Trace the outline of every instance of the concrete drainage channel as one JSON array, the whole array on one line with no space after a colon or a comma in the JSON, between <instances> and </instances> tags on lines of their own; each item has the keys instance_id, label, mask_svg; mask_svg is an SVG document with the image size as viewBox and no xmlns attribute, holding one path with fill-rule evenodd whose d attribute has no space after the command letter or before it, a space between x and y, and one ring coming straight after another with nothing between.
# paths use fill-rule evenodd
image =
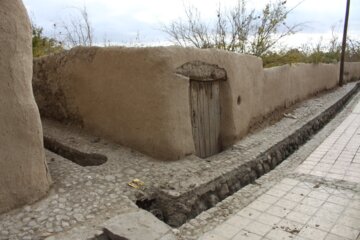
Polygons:
<instances>
[{"instance_id":1,"label":"concrete drainage channel","mask_svg":"<svg viewBox=\"0 0 360 240\"><path fill-rule=\"evenodd\" d=\"M94 153L85 153L78 150L65 145L59 142L54 139L44 136L44 144L45 148L71 161L79 165L84 167L87 166L98 166L103 164L107 161L107 157L105 155Z\"/></svg>"},{"instance_id":2,"label":"concrete drainage channel","mask_svg":"<svg viewBox=\"0 0 360 240\"><path fill-rule=\"evenodd\" d=\"M147 199L138 199L136 202L137 206L150 212L158 218L173 227L179 227L187 221L194 218L202 212L208 210L227 197L233 194L240 189L250 183L255 183L256 179L273 169L307 141L325 125L339 112L355 93L359 91L360 85L358 83L352 90L341 99L315 118L304 125L299 129L289 136L273 146L265 152L260 154L252 160L216 178L205 185L197 187L182 194L174 191L166 191L159 189L152 189Z\"/></svg>"}]
</instances>

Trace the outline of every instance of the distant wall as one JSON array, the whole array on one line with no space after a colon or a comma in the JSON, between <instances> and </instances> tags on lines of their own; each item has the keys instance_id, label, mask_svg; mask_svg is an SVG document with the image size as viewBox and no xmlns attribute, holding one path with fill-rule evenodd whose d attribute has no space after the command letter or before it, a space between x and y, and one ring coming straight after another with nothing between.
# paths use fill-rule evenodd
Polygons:
<instances>
[{"instance_id":1,"label":"distant wall","mask_svg":"<svg viewBox=\"0 0 360 240\"><path fill-rule=\"evenodd\" d=\"M346 62L344 68L344 81L347 82L358 80L360 79L360 63L358 62Z\"/></svg>"},{"instance_id":2,"label":"distant wall","mask_svg":"<svg viewBox=\"0 0 360 240\"><path fill-rule=\"evenodd\" d=\"M271 112L280 107L287 107L298 101L303 100L313 95L322 91L332 89L338 85L339 77L339 64L312 64L296 63L298 64L286 65L264 69L263 108L260 115L264 115ZM360 79L360 62L354 63L345 63L344 83Z\"/></svg>"},{"instance_id":3,"label":"distant wall","mask_svg":"<svg viewBox=\"0 0 360 240\"><path fill-rule=\"evenodd\" d=\"M262 69L262 60L256 57L217 50L202 50L190 48L170 47L142 48L127 48L113 47L111 48L76 48L64 53L35 60L33 84L35 96L42 116L65 122L78 123L94 133L158 158L165 159L178 159L195 152L192 132L189 91L190 83L189 78L175 73L176 69L186 63L194 61L200 61L211 64L215 64L226 70L227 80L220 83L221 127L221 142L224 147L231 145L246 134L253 119L284 105L304 98L319 91L334 87L337 83L333 75L336 71L336 65L301 65L294 67L287 66L266 70ZM332 77L329 83L327 77Z\"/></svg>"}]
</instances>

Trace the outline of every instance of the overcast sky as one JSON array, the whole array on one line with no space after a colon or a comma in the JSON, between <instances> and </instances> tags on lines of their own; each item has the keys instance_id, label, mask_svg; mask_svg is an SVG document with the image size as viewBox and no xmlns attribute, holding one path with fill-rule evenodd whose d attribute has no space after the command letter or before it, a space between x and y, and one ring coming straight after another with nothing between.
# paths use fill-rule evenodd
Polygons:
<instances>
[{"instance_id":1,"label":"overcast sky","mask_svg":"<svg viewBox=\"0 0 360 240\"><path fill-rule=\"evenodd\" d=\"M68 19L73 13L72 7L79 7L86 6L95 32L95 39L99 44L103 43L105 38L110 41L116 43L135 42L138 36L141 42L150 43L162 43L168 40L167 35L160 31L161 24L166 24L183 16L183 8L184 0L44 0L24 0L25 5L29 12L30 16L37 25L43 27L47 35L54 35L53 24L58 24ZM321 37L327 39L330 35L332 25L337 25L336 29L339 33L342 31L346 0L304 0L291 14L288 19L288 23L293 23L306 22L306 25L302 28L302 32L286 40L286 44L292 46L300 45L304 43L317 41ZM212 19L220 1L223 7L232 7L238 0L187 0L185 2L198 8L205 19ZM351 7L349 23L349 34L360 39L360 1L356 0L351 2ZM248 8L261 9L268 0L248 0ZM301 0L288 0L288 9L294 6Z\"/></svg>"}]
</instances>

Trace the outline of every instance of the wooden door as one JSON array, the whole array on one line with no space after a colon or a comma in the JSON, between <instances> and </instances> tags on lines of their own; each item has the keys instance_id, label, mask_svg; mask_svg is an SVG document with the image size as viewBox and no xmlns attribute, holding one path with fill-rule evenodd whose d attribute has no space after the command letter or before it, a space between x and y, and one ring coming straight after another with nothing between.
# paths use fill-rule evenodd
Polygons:
<instances>
[{"instance_id":1,"label":"wooden door","mask_svg":"<svg viewBox=\"0 0 360 240\"><path fill-rule=\"evenodd\" d=\"M220 152L220 116L219 87L220 81L191 81L190 86L191 107L192 115L192 128L196 151L196 155L202 158L205 158Z\"/></svg>"}]
</instances>

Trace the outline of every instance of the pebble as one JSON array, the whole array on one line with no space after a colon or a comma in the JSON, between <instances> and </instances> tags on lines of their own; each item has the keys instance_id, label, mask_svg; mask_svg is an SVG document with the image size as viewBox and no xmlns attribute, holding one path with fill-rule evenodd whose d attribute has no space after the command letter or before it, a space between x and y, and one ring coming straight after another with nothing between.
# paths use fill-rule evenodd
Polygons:
<instances>
[{"instance_id":1,"label":"pebble","mask_svg":"<svg viewBox=\"0 0 360 240\"><path fill-rule=\"evenodd\" d=\"M26 212L30 212L31 211L31 207L29 206L25 206L24 209Z\"/></svg>"},{"instance_id":2,"label":"pebble","mask_svg":"<svg viewBox=\"0 0 360 240\"><path fill-rule=\"evenodd\" d=\"M68 222L64 221L62 221L61 224L62 227L65 228L69 227L70 226Z\"/></svg>"},{"instance_id":3,"label":"pebble","mask_svg":"<svg viewBox=\"0 0 360 240\"><path fill-rule=\"evenodd\" d=\"M33 228L34 227L38 225L36 221L30 221L28 224L28 226Z\"/></svg>"},{"instance_id":4,"label":"pebble","mask_svg":"<svg viewBox=\"0 0 360 240\"><path fill-rule=\"evenodd\" d=\"M137 174L137 171L136 171L132 169L126 169L124 172L129 175L133 175Z\"/></svg>"},{"instance_id":5,"label":"pebble","mask_svg":"<svg viewBox=\"0 0 360 240\"><path fill-rule=\"evenodd\" d=\"M63 228L59 226L55 227L54 231L57 232L62 232L63 230Z\"/></svg>"},{"instance_id":6,"label":"pebble","mask_svg":"<svg viewBox=\"0 0 360 240\"><path fill-rule=\"evenodd\" d=\"M84 216L81 214L74 214L74 219L75 217L76 221L80 222L84 221Z\"/></svg>"},{"instance_id":7,"label":"pebble","mask_svg":"<svg viewBox=\"0 0 360 240\"><path fill-rule=\"evenodd\" d=\"M48 230L52 228L53 227L53 223L51 222L46 222L46 224L45 225Z\"/></svg>"},{"instance_id":8,"label":"pebble","mask_svg":"<svg viewBox=\"0 0 360 240\"><path fill-rule=\"evenodd\" d=\"M105 175L105 180L108 181L114 181L115 179L115 177L111 175L107 175L106 177Z\"/></svg>"},{"instance_id":9,"label":"pebble","mask_svg":"<svg viewBox=\"0 0 360 240\"><path fill-rule=\"evenodd\" d=\"M26 223L30 221L32 219L29 217L25 217L27 218L23 218L22 221L24 223Z\"/></svg>"},{"instance_id":10,"label":"pebble","mask_svg":"<svg viewBox=\"0 0 360 240\"><path fill-rule=\"evenodd\" d=\"M56 208L52 211L55 213L61 212L62 211L58 208Z\"/></svg>"}]
</instances>

